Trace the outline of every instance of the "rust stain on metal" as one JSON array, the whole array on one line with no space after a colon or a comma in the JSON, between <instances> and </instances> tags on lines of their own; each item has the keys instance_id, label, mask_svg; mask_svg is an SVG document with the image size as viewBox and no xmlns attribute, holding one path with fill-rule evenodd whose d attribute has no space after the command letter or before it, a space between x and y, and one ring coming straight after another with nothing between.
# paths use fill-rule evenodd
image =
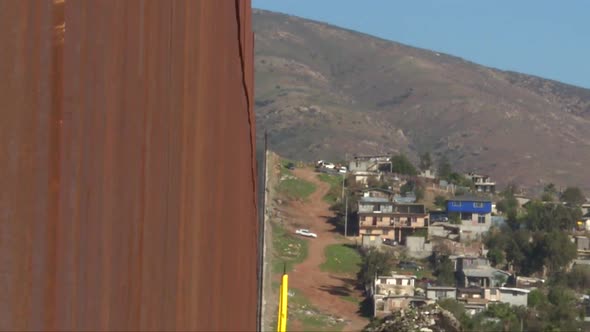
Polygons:
<instances>
[{"instance_id":1,"label":"rust stain on metal","mask_svg":"<svg viewBox=\"0 0 590 332\"><path fill-rule=\"evenodd\" d=\"M0 55L0 97L4 104L0 111L0 223L0 330L215 330L250 331L256 329L257 263L256 180L253 101L253 40L250 1L130 0L82 1L0 0L0 40L4 48Z\"/></svg>"}]
</instances>

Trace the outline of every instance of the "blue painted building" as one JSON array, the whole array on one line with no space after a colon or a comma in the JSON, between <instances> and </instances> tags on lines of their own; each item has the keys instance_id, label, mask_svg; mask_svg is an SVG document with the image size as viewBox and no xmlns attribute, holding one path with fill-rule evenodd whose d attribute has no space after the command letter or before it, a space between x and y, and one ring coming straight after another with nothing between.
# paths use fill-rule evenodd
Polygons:
<instances>
[{"instance_id":1,"label":"blue painted building","mask_svg":"<svg viewBox=\"0 0 590 332\"><path fill-rule=\"evenodd\" d=\"M471 238L488 231L492 222L491 218L492 204L491 200L477 196L459 196L454 198L447 200L446 207L447 213L450 219L453 214L458 214L462 225L461 230L463 238Z\"/></svg>"},{"instance_id":2,"label":"blue painted building","mask_svg":"<svg viewBox=\"0 0 590 332\"><path fill-rule=\"evenodd\" d=\"M467 198L457 197L447 201L447 212L469 213L486 214L490 214L492 209L492 202L488 200L481 199Z\"/></svg>"}]
</instances>

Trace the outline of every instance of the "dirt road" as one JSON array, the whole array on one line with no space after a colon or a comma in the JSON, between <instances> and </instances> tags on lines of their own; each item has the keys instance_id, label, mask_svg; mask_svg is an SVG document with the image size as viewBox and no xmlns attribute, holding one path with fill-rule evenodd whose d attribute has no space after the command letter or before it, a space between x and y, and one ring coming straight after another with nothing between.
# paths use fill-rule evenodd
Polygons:
<instances>
[{"instance_id":1,"label":"dirt road","mask_svg":"<svg viewBox=\"0 0 590 332\"><path fill-rule=\"evenodd\" d=\"M293 223L306 227L318 234L318 238L309 240L309 247L308 258L303 262L295 266L289 277L291 287L298 289L306 296L313 305L325 312L344 318L348 322L343 331L359 331L368 323L367 319L360 317L358 304L343 299L342 296L350 295L360 299L362 293L355 289L355 276L343 276L321 271L320 266L325 260L324 250L326 246L339 243L346 243L345 239L336 232L334 226L328 222L328 218L333 216L328 204L321 199L329 190L329 184L319 180L317 174L312 169L295 169L294 174L298 177L315 184L318 189L304 202L296 201L289 204L288 212Z\"/></svg>"}]
</instances>

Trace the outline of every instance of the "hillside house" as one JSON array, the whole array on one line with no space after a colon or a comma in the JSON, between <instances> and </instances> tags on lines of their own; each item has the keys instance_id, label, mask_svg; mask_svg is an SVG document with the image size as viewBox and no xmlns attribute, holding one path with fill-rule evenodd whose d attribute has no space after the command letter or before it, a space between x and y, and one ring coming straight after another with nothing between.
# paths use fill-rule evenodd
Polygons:
<instances>
[{"instance_id":1,"label":"hillside house","mask_svg":"<svg viewBox=\"0 0 590 332\"><path fill-rule=\"evenodd\" d=\"M428 170L421 171L419 175L419 177L426 179L434 180L436 178L436 174L433 170L427 169Z\"/></svg>"},{"instance_id":2,"label":"hillside house","mask_svg":"<svg viewBox=\"0 0 590 332\"><path fill-rule=\"evenodd\" d=\"M588 237L584 236L575 236L574 239L574 243L576 244L577 248L578 251L582 251L582 252L586 251L590 251L590 240Z\"/></svg>"},{"instance_id":3,"label":"hillside house","mask_svg":"<svg viewBox=\"0 0 590 332\"><path fill-rule=\"evenodd\" d=\"M515 288L501 287L497 289L500 293L500 301L514 306L528 306L528 295L531 291L527 289Z\"/></svg>"},{"instance_id":4,"label":"hillside house","mask_svg":"<svg viewBox=\"0 0 590 332\"><path fill-rule=\"evenodd\" d=\"M390 276L378 276L375 280L373 291L374 316L384 316L391 313L391 312L407 308L411 306L419 306L430 302L424 297L415 295L415 284L416 276L412 275L395 274L395 273Z\"/></svg>"},{"instance_id":5,"label":"hillside house","mask_svg":"<svg viewBox=\"0 0 590 332\"><path fill-rule=\"evenodd\" d=\"M478 236L488 231L491 226L491 219L492 202L488 199L483 198L476 196L460 196L447 200L446 206L449 217L453 214L458 214L461 221L461 232L470 233L474 236Z\"/></svg>"},{"instance_id":6,"label":"hillside house","mask_svg":"<svg viewBox=\"0 0 590 332\"><path fill-rule=\"evenodd\" d=\"M401 204L408 203L415 203L417 199L414 192L409 192L404 194L406 195L404 196L397 194L395 194L393 198L393 201L397 203L403 203Z\"/></svg>"},{"instance_id":7,"label":"hillside house","mask_svg":"<svg viewBox=\"0 0 590 332\"><path fill-rule=\"evenodd\" d=\"M465 176L470 179L471 179L474 184L476 192L480 192L491 193L495 193L496 189L496 182L492 181L490 177L486 175L481 175L473 173L469 173Z\"/></svg>"},{"instance_id":8,"label":"hillside house","mask_svg":"<svg viewBox=\"0 0 590 332\"><path fill-rule=\"evenodd\" d=\"M439 301L447 298L456 299L457 295L457 288L455 287L443 286L427 286L426 289L426 297L430 300Z\"/></svg>"},{"instance_id":9,"label":"hillside house","mask_svg":"<svg viewBox=\"0 0 590 332\"><path fill-rule=\"evenodd\" d=\"M545 279L533 277L516 276L516 277L509 279L512 281L510 284L515 287L521 289L533 289L538 288L543 286L545 282Z\"/></svg>"},{"instance_id":10,"label":"hillside house","mask_svg":"<svg viewBox=\"0 0 590 332\"><path fill-rule=\"evenodd\" d=\"M456 265L457 283L459 287L481 287L485 288L490 287L498 287L503 286L511 275L510 273L491 267L488 260L482 257L458 257Z\"/></svg>"},{"instance_id":11,"label":"hillside house","mask_svg":"<svg viewBox=\"0 0 590 332\"><path fill-rule=\"evenodd\" d=\"M349 164L349 171L354 172L378 172L381 165L391 165L391 160L390 156L384 155L372 155L362 156L358 155L353 157L353 159Z\"/></svg>"},{"instance_id":12,"label":"hillside house","mask_svg":"<svg viewBox=\"0 0 590 332\"><path fill-rule=\"evenodd\" d=\"M475 287L473 288L457 288L457 301L463 303L467 312L473 314L480 312L486 309L489 303L500 302L500 293L497 288L483 288Z\"/></svg>"},{"instance_id":13,"label":"hillside house","mask_svg":"<svg viewBox=\"0 0 590 332\"><path fill-rule=\"evenodd\" d=\"M376 178L374 179L380 180L381 178L381 174L377 172L361 171L353 171L352 173L354 177L355 182L359 184L361 184L365 186L368 186L369 180L369 178Z\"/></svg>"},{"instance_id":14,"label":"hillside house","mask_svg":"<svg viewBox=\"0 0 590 332\"><path fill-rule=\"evenodd\" d=\"M398 241L400 243L405 243L405 238L418 230L428 228L428 215L423 204L399 204L391 202L384 198L378 197L362 197L358 203L358 222L360 235L363 239L363 243L375 241L375 237L379 236L383 239L389 239Z\"/></svg>"}]
</instances>

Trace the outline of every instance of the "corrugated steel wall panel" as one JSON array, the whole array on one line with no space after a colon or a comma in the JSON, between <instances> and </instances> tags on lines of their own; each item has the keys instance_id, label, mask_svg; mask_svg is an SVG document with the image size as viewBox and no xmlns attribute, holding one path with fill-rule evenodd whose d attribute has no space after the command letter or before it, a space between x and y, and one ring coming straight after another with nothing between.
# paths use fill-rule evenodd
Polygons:
<instances>
[{"instance_id":1,"label":"corrugated steel wall panel","mask_svg":"<svg viewBox=\"0 0 590 332\"><path fill-rule=\"evenodd\" d=\"M139 1L70 1L56 6L49 1L30 0L24 1L0 1L0 39L4 46L0 56L0 72L5 79L1 86L0 169L3 189L0 198L0 329L120 330L252 330L256 329L257 264L256 181L253 100L253 41L249 1ZM54 28L65 20L65 33L63 45L55 35Z\"/></svg>"}]
</instances>

